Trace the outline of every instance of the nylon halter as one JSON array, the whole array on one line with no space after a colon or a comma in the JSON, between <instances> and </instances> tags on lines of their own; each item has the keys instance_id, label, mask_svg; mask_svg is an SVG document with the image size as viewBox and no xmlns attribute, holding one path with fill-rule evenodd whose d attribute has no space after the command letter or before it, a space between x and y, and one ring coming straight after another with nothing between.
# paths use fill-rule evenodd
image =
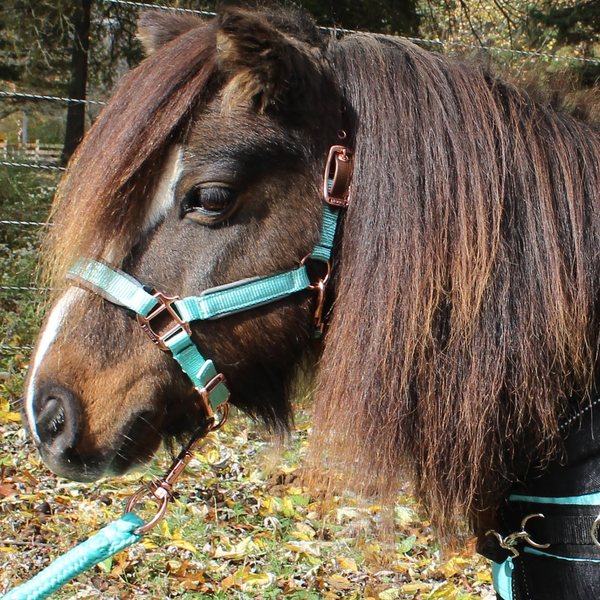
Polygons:
<instances>
[{"instance_id":1,"label":"nylon halter","mask_svg":"<svg viewBox=\"0 0 600 600\"><path fill-rule=\"evenodd\" d=\"M224 375L217 370L212 360L205 358L192 340L190 323L199 320L215 319L270 303L304 290L316 290L318 294L315 321L318 328L322 328L322 316L325 288L329 278L331 256L340 210L348 205L352 163L350 150L342 146L331 146L324 175L323 193L325 202L319 242L310 254L301 261L298 267L285 272L262 277L240 280L233 283L208 289L197 296L186 297L168 296L161 292L150 293L142 283L125 273L96 260L83 258L77 261L70 270L67 277L73 284L97 293L110 302L135 313L141 327L161 350L169 351L189 378L200 396L208 419L229 400L229 393ZM320 281L312 282L307 269L308 259L326 264L326 274Z\"/></svg>"}]
</instances>

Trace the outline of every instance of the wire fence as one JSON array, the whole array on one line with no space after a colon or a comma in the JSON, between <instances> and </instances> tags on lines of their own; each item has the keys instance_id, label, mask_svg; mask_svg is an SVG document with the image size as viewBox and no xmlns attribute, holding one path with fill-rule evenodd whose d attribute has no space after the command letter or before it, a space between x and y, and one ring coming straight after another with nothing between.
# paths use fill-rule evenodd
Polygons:
<instances>
[{"instance_id":1,"label":"wire fence","mask_svg":"<svg viewBox=\"0 0 600 600\"><path fill-rule=\"evenodd\" d=\"M600 59L560 55L548 53L527 51L485 45L415 37L397 36L388 36L405 40L422 45L456 48L494 53L500 53L536 59L547 59L592 64L600 64ZM103 106L107 103L99 100L75 99L59 96L29 93L20 91L0 91L0 97L15 100L36 100L67 103L77 103L93 106ZM120 5L142 9L152 9L194 14L205 17L215 17L216 13L209 11L197 10L129 0L97 0L107 4ZM63 166L42 164L31 162L22 162L0 161L0 166L15 168L34 169L62 174L66 170ZM29 293L44 294L52 290L48 287L41 287L32 283L27 285L0 285L0 291L10 293ZM0 219L0 226L31 227L45 228L52 225L47 222L24 220ZM34 347L29 345L0 345L0 354L30 351ZM367 32L338 28L332 28L320 28L338 34L367 34Z\"/></svg>"},{"instance_id":2,"label":"wire fence","mask_svg":"<svg viewBox=\"0 0 600 600\"><path fill-rule=\"evenodd\" d=\"M442 46L460 48L470 50L480 50L492 53L504 53L535 58L540 58L596 64L600 64L600 59L559 55L548 53L518 50L478 44L455 42L436 39L429 39L414 37L410 37L395 35L390 35L390 37L407 40L419 44L432 44ZM166 5L137 2L130 0L98 0L106 3L146 9L152 9L191 13L196 15L215 17L217 13L206 11L174 7ZM322 27L320 28L334 33L349 34L369 34L370 32L342 28Z\"/></svg>"}]
</instances>

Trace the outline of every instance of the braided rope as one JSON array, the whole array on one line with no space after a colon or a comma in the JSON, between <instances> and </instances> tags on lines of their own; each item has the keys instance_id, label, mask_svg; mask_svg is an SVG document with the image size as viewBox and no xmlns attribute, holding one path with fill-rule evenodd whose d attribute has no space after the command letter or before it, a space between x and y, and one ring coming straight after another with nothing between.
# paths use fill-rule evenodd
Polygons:
<instances>
[{"instance_id":1,"label":"braided rope","mask_svg":"<svg viewBox=\"0 0 600 600\"><path fill-rule=\"evenodd\" d=\"M70 580L91 567L112 556L121 550L140 540L142 536L134 532L145 523L133 513L127 513L117 521L106 526L97 533L59 558L29 581L5 594L0 600L42 600L57 590Z\"/></svg>"}]
</instances>

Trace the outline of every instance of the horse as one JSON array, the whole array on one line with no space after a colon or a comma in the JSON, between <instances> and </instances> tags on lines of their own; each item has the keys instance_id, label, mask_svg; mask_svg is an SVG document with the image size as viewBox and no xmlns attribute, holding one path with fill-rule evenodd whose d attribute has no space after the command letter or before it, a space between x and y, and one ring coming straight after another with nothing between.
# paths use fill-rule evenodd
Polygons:
<instances>
[{"instance_id":1,"label":"horse","mask_svg":"<svg viewBox=\"0 0 600 600\"><path fill-rule=\"evenodd\" d=\"M314 391L313 459L349 475L347 479L390 498L408 476L442 538L450 541L466 520L479 541L479 550L494 561L495 586L501 598L597 598L600 587L598 437L597 419L600 263L600 133L593 126L493 75L485 66L439 55L401 39L364 33L338 37L322 30L300 11L228 8L208 22L189 15L148 12L140 17L140 37L149 56L123 79L73 157L53 207L53 225L45 246L46 268L58 291L37 341L25 386L24 420L47 466L59 475L83 481L120 474L149 460L164 438L186 437L205 426L226 399L278 432L290 427L295 383L309 373ZM188 366L170 339L181 337L195 367ZM264 290L291 278L302 279L302 285ZM205 306L216 298L226 298L227 310ZM315 337L315 316L324 331Z\"/></svg>"}]
</instances>

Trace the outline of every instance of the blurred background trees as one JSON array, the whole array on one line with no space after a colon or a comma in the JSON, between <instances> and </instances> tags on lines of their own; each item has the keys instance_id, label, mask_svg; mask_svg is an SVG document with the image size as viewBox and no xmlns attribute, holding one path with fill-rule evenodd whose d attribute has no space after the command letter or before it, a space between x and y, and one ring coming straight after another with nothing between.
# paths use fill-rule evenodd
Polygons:
<instances>
[{"instance_id":1,"label":"blurred background trees","mask_svg":"<svg viewBox=\"0 0 600 600\"><path fill-rule=\"evenodd\" d=\"M600 74L599 64L574 59L594 59L600 52L600 3L594 1L550 0L295 0L312 14L320 25L436 40L446 44L431 47L441 51L477 52L493 58L494 62L508 65L513 71L525 73L534 67L549 72L566 72L582 86L594 86ZM136 35L136 23L140 7L112 0L3 0L0 12L0 90L40 93L79 99L106 99L121 74L138 63L143 56ZM0 136L8 137L19 119L23 129L23 113L35 111L36 116L26 123L35 136L63 138L65 160L72 153L85 129L97 115L99 107L73 103L61 106L36 103L22 99L3 97L0 101ZM218 2L214 0L161 0L162 4L181 8L214 11ZM566 60L502 54L501 49L507 49L570 57ZM238 0L234 4L247 5L251 3ZM496 47L493 53L482 48ZM290 4L289 0L278 0L283 4Z\"/></svg>"}]
</instances>

